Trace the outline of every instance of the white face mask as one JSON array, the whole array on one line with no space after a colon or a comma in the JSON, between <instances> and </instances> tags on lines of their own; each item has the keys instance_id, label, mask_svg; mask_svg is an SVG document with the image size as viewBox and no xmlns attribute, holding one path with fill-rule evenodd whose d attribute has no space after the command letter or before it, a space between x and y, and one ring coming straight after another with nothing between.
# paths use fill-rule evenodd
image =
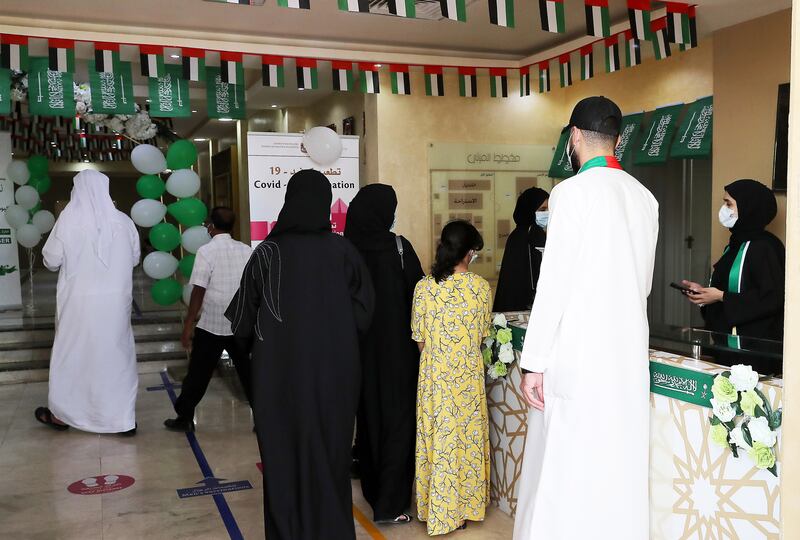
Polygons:
<instances>
[{"instance_id":1,"label":"white face mask","mask_svg":"<svg viewBox=\"0 0 800 540\"><path fill-rule=\"evenodd\" d=\"M396 223L396 215L393 219L393 221L390 227L390 231L394 231Z\"/></svg>"},{"instance_id":2,"label":"white face mask","mask_svg":"<svg viewBox=\"0 0 800 540\"><path fill-rule=\"evenodd\" d=\"M474 251L473 251L471 256L469 264L471 265L472 264L476 261L478 257L478 253Z\"/></svg>"},{"instance_id":3,"label":"white face mask","mask_svg":"<svg viewBox=\"0 0 800 540\"><path fill-rule=\"evenodd\" d=\"M549 221L549 211L545 210L546 211L536 211L536 223L539 227L543 228L547 228Z\"/></svg>"},{"instance_id":4,"label":"white face mask","mask_svg":"<svg viewBox=\"0 0 800 540\"><path fill-rule=\"evenodd\" d=\"M721 224L725 227L730 229L730 228L734 227L738 220L738 217L734 211L730 207L723 205L719 212L719 220Z\"/></svg>"}]
</instances>

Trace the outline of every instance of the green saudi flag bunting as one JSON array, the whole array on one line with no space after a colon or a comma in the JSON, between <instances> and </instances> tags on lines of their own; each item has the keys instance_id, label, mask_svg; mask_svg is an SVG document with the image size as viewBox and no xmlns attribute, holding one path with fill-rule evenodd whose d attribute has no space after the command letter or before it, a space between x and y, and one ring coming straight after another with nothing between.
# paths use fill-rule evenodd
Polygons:
<instances>
[{"instance_id":1,"label":"green saudi flag bunting","mask_svg":"<svg viewBox=\"0 0 800 540\"><path fill-rule=\"evenodd\" d=\"M466 0L439 0L441 12L444 18L456 21L466 22Z\"/></svg>"},{"instance_id":2,"label":"green saudi flag bunting","mask_svg":"<svg viewBox=\"0 0 800 540\"><path fill-rule=\"evenodd\" d=\"M189 95L189 84L182 76L182 67L178 65L165 65L165 74L157 78L149 77L148 81L150 104L149 113L151 117L159 117L174 118L191 116L191 109Z\"/></svg>"},{"instance_id":3,"label":"green saudi flag bunting","mask_svg":"<svg viewBox=\"0 0 800 540\"><path fill-rule=\"evenodd\" d=\"M620 129L620 140L615 150L615 156L618 161L624 168L628 167L632 154L631 150L633 147L641 126L644 115L644 113L635 113L623 117Z\"/></svg>"},{"instance_id":4,"label":"green saudi flag bunting","mask_svg":"<svg viewBox=\"0 0 800 540\"><path fill-rule=\"evenodd\" d=\"M30 68L28 74L28 104L30 114L35 115L48 116L75 117L75 104L73 82L73 74L49 70L49 57L36 57L29 60Z\"/></svg>"},{"instance_id":5,"label":"green saudi flag bunting","mask_svg":"<svg viewBox=\"0 0 800 540\"><path fill-rule=\"evenodd\" d=\"M27 71L29 67L28 42L28 37L8 34L0 34L0 68L18 71Z\"/></svg>"},{"instance_id":6,"label":"green saudi flag bunting","mask_svg":"<svg viewBox=\"0 0 800 540\"><path fill-rule=\"evenodd\" d=\"M678 117L684 105L682 104L658 108L652 113L648 127L644 129L636 146L636 151L634 157L634 163L638 165L659 164L667 161L671 139L676 129Z\"/></svg>"},{"instance_id":7,"label":"green saudi flag bunting","mask_svg":"<svg viewBox=\"0 0 800 540\"><path fill-rule=\"evenodd\" d=\"M565 151L567 142L570 134L570 130L564 130L561 134L558 141L548 174L549 177L554 178L568 178L575 175Z\"/></svg>"},{"instance_id":8,"label":"green saudi flag bunting","mask_svg":"<svg viewBox=\"0 0 800 540\"><path fill-rule=\"evenodd\" d=\"M130 62L119 62L114 73L96 71L95 62L91 59L88 63L89 71L89 82L91 91L92 111L97 114L135 114L135 108L131 64Z\"/></svg>"},{"instance_id":9,"label":"green saudi flag bunting","mask_svg":"<svg viewBox=\"0 0 800 540\"><path fill-rule=\"evenodd\" d=\"M603 38L610 36L610 20L608 0L585 0L585 8L587 35Z\"/></svg>"},{"instance_id":10,"label":"green saudi flag bunting","mask_svg":"<svg viewBox=\"0 0 800 540\"><path fill-rule=\"evenodd\" d=\"M209 118L243 119L246 117L245 88L245 84L231 84L223 82L219 68L207 66L205 69L206 73L207 107Z\"/></svg>"},{"instance_id":11,"label":"green saudi flag bunting","mask_svg":"<svg viewBox=\"0 0 800 540\"><path fill-rule=\"evenodd\" d=\"M10 70L0 68L0 115L8 115L11 111L11 104L10 95L11 81Z\"/></svg>"},{"instance_id":12,"label":"green saudi flag bunting","mask_svg":"<svg viewBox=\"0 0 800 540\"><path fill-rule=\"evenodd\" d=\"M698 100L690 105L676 134L671 149L672 157L684 158L707 157L711 154L712 143L713 113L713 98L709 96Z\"/></svg>"},{"instance_id":13,"label":"green saudi flag bunting","mask_svg":"<svg viewBox=\"0 0 800 540\"><path fill-rule=\"evenodd\" d=\"M514 0L488 0L489 13L490 17L490 23L494 25L511 28L514 28L515 24L514 13Z\"/></svg>"}]
</instances>

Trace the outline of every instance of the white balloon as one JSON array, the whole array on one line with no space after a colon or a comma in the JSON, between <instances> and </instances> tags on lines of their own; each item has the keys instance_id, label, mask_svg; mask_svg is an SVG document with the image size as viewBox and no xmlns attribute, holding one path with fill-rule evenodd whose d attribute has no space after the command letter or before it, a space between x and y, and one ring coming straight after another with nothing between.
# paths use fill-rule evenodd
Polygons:
<instances>
[{"instance_id":1,"label":"white balloon","mask_svg":"<svg viewBox=\"0 0 800 540\"><path fill-rule=\"evenodd\" d=\"M49 210L40 210L33 215L32 220L32 224L37 227L41 234L45 234L51 231L55 223L55 217Z\"/></svg>"},{"instance_id":2,"label":"white balloon","mask_svg":"<svg viewBox=\"0 0 800 540\"><path fill-rule=\"evenodd\" d=\"M146 275L157 280L164 279L173 275L177 269L178 265L178 261L174 256L169 253L159 251L155 251L147 255L143 262L143 268Z\"/></svg>"},{"instance_id":3,"label":"white balloon","mask_svg":"<svg viewBox=\"0 0 800 540\"><path fill-rule=\"evenodd\" d=\"M193 196L199 191L201 182L199 177L192 169L181 169L173 172L169 177L166 183L166 189L169 193L178 198L185 198Z\"/></svg>"},{"instance_id":4,"label":"white balloon","mask_svg":"<svg viewBox=\"0 0 800 540\"><path fill-rule=\"evenodd\" d=\"M190 253L195 254L199 248L209 242L211 238L205 226L194 226L185 230L182 235L182 245L184 249Z\"/></svg>"},{"instance_id":5,"label":"white balloon","mask_svg":"<svg viewBox=\"0 0 800 540\"><path fill-rule=\"evenodd\" d=\"M23 185L27 183L30 177L30 172L25 161L18 160L13 160L7 168L6 175L13 182L19 185Z\"/></svg>"},{"instance_id":6,"label":"white balloon","mask_svg":"<svg viewBox=\"0 0 800 540\"><path fill-rule=\"evenodd\" d=\"M29 222L30 216L28 210L18 205L11 205L6 210L6 220L9 226L15 229L18 229Z\"/></svg>"},{"instance_id":7,"label":"white balloon","mask_svg":"<svg viewBox=\"0 0 800 540\"><path fill-rule=\"evenodd\" d=\"M163 219L167 211L167 207L159 201L148 199L143 199L136 202L131 209L131 219L138 225L145 228L153 227Z\"/></svg>"},{"instance_id":8,"label":"white balloon","mask_svg":"<svg viewBox=\"0 0 800 540\"><path fill-rule=\"evenodd\" d=\"M131 161L134 167L140 172L144 174L158 174L164 171L167 166L166 159L163 153L155 146L147 144L140 144L134 148L131 154Z\"/></svg>"},{"instance_id":9,"label":"white balloon","mask_svg":"<svg viewBox=\"0 0 800 540\"><path fill-rule=\"evenodd\" d=\"M40 199L39 195L36 189L30 186L24 185L17 189L15 196L16 201L18 205L27 210L30 210L38 204Z\"/></svg>"},{"instance_id":10,"label":"white balloon","mask_svg":"<svg viewBox=\"0 0 800 540\"><path fill-rule=\"evenodd\" d=\"M35 247L41 241L41 234L37 227L31 224L26 224L16 230L16 235L18 243L24 247L29 248Z\"/></svg>"},{"instance_id":11,"label":"white balloon","mask_svg":"<svg viewBox=\"0 0 800 540\"><path fill-rule=\"evenodd\" d=\"M310 158L320 165L325 166L332 164L341 156L342 150L342 144L341 140L336 132L327 127L318 126L310 129L304 136L303 140L303 144Z\"/></svg>"},{"instance_id":12,"label":"white balloon","mask_svg":"<svg viewBox=\"0 0 800 540\"><path fill-rule=\"evenodd\" d=\"M189 306L190 303L191 295L193 289L193 285L190 283L188 283L184 285L182 298L185 305Z\"/></svg>"}]
</instances>

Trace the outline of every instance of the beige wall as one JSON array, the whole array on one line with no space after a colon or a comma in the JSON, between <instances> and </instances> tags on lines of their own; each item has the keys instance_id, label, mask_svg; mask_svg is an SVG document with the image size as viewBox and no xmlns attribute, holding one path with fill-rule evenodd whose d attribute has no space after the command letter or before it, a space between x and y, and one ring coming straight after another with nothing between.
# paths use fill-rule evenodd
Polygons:
<instances>
[{"instance_id":1,"label":"beige wall","mask_svg":"<svg viewBox=\"0 0 800 540\"><path fill-rule=\"evenodd\" d=\"M759 180L771 186L778 85L789 81L790 67L791 10L787 10L716 32L714 39L714 157L713 170L714 194L721 199L724 186L736 179L751 178ZM781 238L785 239L785 196L779 195L779 216L770 229ZM713 228L712 253L720 253L727 242L728 236L725 230L718 226Z\"/></svg>"}]
</instances>

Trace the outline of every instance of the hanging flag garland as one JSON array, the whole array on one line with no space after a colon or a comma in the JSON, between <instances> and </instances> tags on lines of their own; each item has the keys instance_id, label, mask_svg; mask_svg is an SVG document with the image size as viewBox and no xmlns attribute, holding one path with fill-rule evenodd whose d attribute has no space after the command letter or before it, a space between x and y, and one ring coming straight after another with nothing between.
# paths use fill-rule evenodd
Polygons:
<instances>
[{"instance_id":1,"label":"hanging flag garland","mask_svg":"<svg viewBox=\"0 0 800 540\"><path fill-rule=\"evenodd\" d=\"M362 93L371 94L376 94L380 93L379 65L368 63L359 63L358 65L360 73L360 84Z\"/></svg>"},{"instance_id":2,"label":"hanging flag garland","mask_svg":"<svg viewBox=\"0 0 800 540\"><path fill-rule=\"evenodd\" d=\"M664 17L651 23L652 39L651 39L653 46L656 59L661 60L671 56L671 50L667 32L667 21Z\"/></svg>"},{"instance_id":3,"label":"hanging flag garland","mask_svg":"<svg viewBox=\"0 0 800 540\"><path fill-rule=\"evenodd\" d=\"M650 38L651 6L650 0L627 0L630 23L630 27L636 40L645 40Z\"/></svg>"},{"instance_id":4,"label":"hanging flag garland","mask_svg":"<svg viewBox=\"0 0 800 540\"><path fill-rule=\"evenodd\" d=\"M588 80L594 77L594 60L593 45L590 44L581 48L580 50L581 66L581 80L583 81Z\"/></svg>"},{"instance_id":5,"label":"hanging flag garland","mask_svg":"<svg viewBox=\"0 0 800 540\"><path fill-rule=\"evenodd\" d=\"M681 44L691 42L691 36L689 18L689 14L690 6L684 3L670 2L665 2L667 14L668 28L668 35L670 43Z\"/></svg>"},{"instance_id":6,"label":"hanging flag garland","mask_svg":"<svg viewBox=\"0 0 800 540\"><path fill-rule=\"evenodd\" d=\"M310 0L277 0L278 6L286 8L299 9L310 9Z\"/></svg>"},{"instance_id":7,"label":"hanging flag garland","mask_svg":"<svg viewBox=\"0 0 800 540\"><path fill-rule=\"evenodd\" d=\"M459 95L462 97L477 97L477 72L476 68L464 67L458 67L459 83Z\"/></svg>"},{"instance_id":8,"label":"hanging flag garland","mask_svg":"<svg viewBox=\"0 0 800 540\"><path fill-rule=\"evenodd\" d=\"M49 70L64 73L75 73L75 64L74 41L66 39L51 39L48 39L48 64Z\"/></svg>"},{"instance_id":9,"label":"hanging flag garland","mask_svg":"<svg viewBox=\"0 0 800 540\"><path fill-rule=\"evenodd\" d=\"M587 35L598 37L610 37L610 20L608 0L585 0L585 7Z\"/></svg>"},{"instance_id":10,"label":"hanging flag garland","mask_svg":"<svg viewBox=\"0 0 800 540\"><path fill-rule=\"evenodd\" d=\"M504 68L490 68L489 72L490 78L491 97L495 98L499 97L506 98L508 97L508 91L507 70Z\"/></svg>"},{"instance_id":11,"label":"hanging flag garland","mask_svg":"<svg viewBox=\"0 0 800 540\"><path fill-rule=\"evenodd\" d=\"M200 49L186 48L181 48L182 62L182 72L184 80L193 81L202 81L205 77L205 51Z\"/></svg>"},{"instance_id":12,"label":"hanging flag garland","mask_svg":"<svg viewBox=\"0 0 800 540\"><path fill-rule=\"evenodd\" d=\"M94 42L94 49L95 69L100 73L114 73L120 61L119 48L119 44L114 43ZM142 63L142 68L144 71L144 63Z\"/></svg>"},{"instance_id":13,"label":"hanging flag garland","mask_svg":"<svg viewBox=\"0 0 800 540\"><path fill-rule=\"evenodd\" d=\"M392 90L392 93L398 95L410 95L411 93L409 66L402 64L392 64L390 67L390 74Z\"/></svg>"},{"instance_id":14,"label":"hanging flag garland","mask_svg":"<svg viewBox=\"0 0 800 540\"><path fill-rule=\"evenodd\" d=\"M526 66L519 69L520 89L520 96L522 97L531 96L530 73L530 66Z\"/></svg>"},{"instance_id":15,"label":"hanging flag garland","mask_svg":"<svg viewBox=\"0 0 800 540\"><path fill-rule=\"evenodd\" d=\"M679 46L680 50L683 51L697 47L697 38L696 15L696 9L694 6L690 6L688 13L689 39L684 43L680 43Z\"/></svg>"},{"instance_id":16,"label":"hanging flag garland","mask_svg":"<svg viewBox=\"0 0 800 540\"><path fill-rule=\"evenodd\" d=\"M9 69L17 71L27 71L29 66L28 45L28 37L8 34L2 34L0 37L0 67L4 69Z\"/></svg>"},{"instance_id":17,"label":"hanging flag garland","mask_svg":"<svg viewBox=\"0 0 800 540\"><path fill-rule=\"evenodd\" d=\"M566 29L565 26L565 20L563 0L539 0L540 12L540 16L543 30L548 32L557 33L564 33Z\"/></svg>"},{"instance_id":18,"label":"hanging flag garland","mask_svg":"<svg viewBox=\"0 0 800 540\"><path fill-rule=\"evenodd\" d=\"M641 64L641 52L639 40L635 38L631 30L629 30L624 33L626 44L626 67L630 68Z\"/></svg>"},{"instance_id":19,"label":"hanging flag garland","mask_svg":"<svg viewBox=\"0 0 800 540\"><path fill-rule=\"evenodd\" d=\"M443 68L440 66L425 66L424 70L426 86L426 95L440 97L445 95L444 87Z\"/></svg>"},{"instance_id":20,"label":"hanging flag garland","mask_svg":"<svg viewBox=\"0 0 800 540\"><path fill-rule=\"evenodd\" d=\"M466 0L439 0L442 16L448 19L461 22L466 22Z\"/></svg>"},{"instance_id":21,"label":"hanging flag garland","mask_svg":"<svg viewBox=\"0 0 800 540\"><path fill-rule=\"evenodd\" d=\"M338 0L338 6L341 11L369 13L370 9L370 0Z\"/></svg>"},{"instance_id":22,"label":"hanging flag garland","mask_svg":"<svg viewBox=\"0 0 800 540\"><path fill-rule=\"evenodd\" d=\"M415 0L388 0L388 7L390 14L406 18L416 18L416 7Z\"/></svg>"},{"instance_id":23,"label":"hanging flag garland","mask_svg":"<svg viewBox=\"0 0 800 540\"><path fill-rule=\"evenodd\" d=\"M318 80L317 61L313 59L298 58L296 61L297 87L299 90L314 89L318 89Z\"/></svg>"},{"instance_id":24,"label":"hanging flag garland","mask_svg":"<svg viewBox=\"0 0 800 540\"><path fill-rule=\"evenodd\" d=\"M275 88L284 88L285 84L284 58L280 56L268 55L262 55L262 82L263 86Z\"/></svg>"},{"instance_id":25,"label":"hanging flag garland","mask_svg":"<svg viewBox=\"0 0 800 540\"><path fill-rule=\"evenodd\" d=\"M604 40L605 53L606 71L608 73L613 73L617 71L621 68L619 50L619 38L617 34Z\"/></svg>"},{"instance_id":26,"label":"hanging flag garland","mask_svg":"<svg viewBox=\"0 0 800 540\"><path fill-rule=\"evenodd\" d=\"M153 78L163 77L166 72L164 58L164 47L160 46L146 46L144 45L139 47L140 53L140 58L141 74L146 77ZM117 48L117 58L119 53Z\"/></svg>"},{"instance_id":27,"label":"hanging flag garland","mask_svg":"<svg viewBox=\"0 0 800 540\"><path fill-rule=\"evenodd\" d=\"M240 85L244 84L243 54L232 52L220 52L220 74L222 82L235 85Z\"/></svg>"},{"instance_id":28,"label":"hanging flag garland","mask_svg":"<svg viewBox=\"0 0 800 540\"><path fill-rule=\"evenodd\" d=\"M549 61L545 61L538 64L539 72L539 93L545 93L550 92L551 88L550 75L550 65Z\"/></svg>"},{"instance_id":29,"label":"hanging flag garland","mask_svg":"<svg viewBox=\"0 0 800 540\"><path fill-rule=\"evenodd\" d=\"M354 77L353 66L351 62L336 61L332 61L332 72L333 88L338 91L352 91L354 84Z\"/></svg>"},{"instance_id":30,"label":"hanging flag garland","mask_svg":"<svg viewBox=\"0 0 800 540\"><path fill-rule=\"evenodd\" d=\"M565 88L571 86L573 82L572 77L571 60L571 56L568 54L564 54L559 57L560 77L560 84L561 88Z\"/></svg>"},{"instance_id":31,"label":"hanging flag garland","mask_svg":"<svg viewBox=\"0 0 800 540\"><path fill-rule=\"evenodd\" d=\"M514 28L515 24L514 11L514 0L488 0L490 20L491 24L504 27Z\"/></svg>"}]
</instances>

